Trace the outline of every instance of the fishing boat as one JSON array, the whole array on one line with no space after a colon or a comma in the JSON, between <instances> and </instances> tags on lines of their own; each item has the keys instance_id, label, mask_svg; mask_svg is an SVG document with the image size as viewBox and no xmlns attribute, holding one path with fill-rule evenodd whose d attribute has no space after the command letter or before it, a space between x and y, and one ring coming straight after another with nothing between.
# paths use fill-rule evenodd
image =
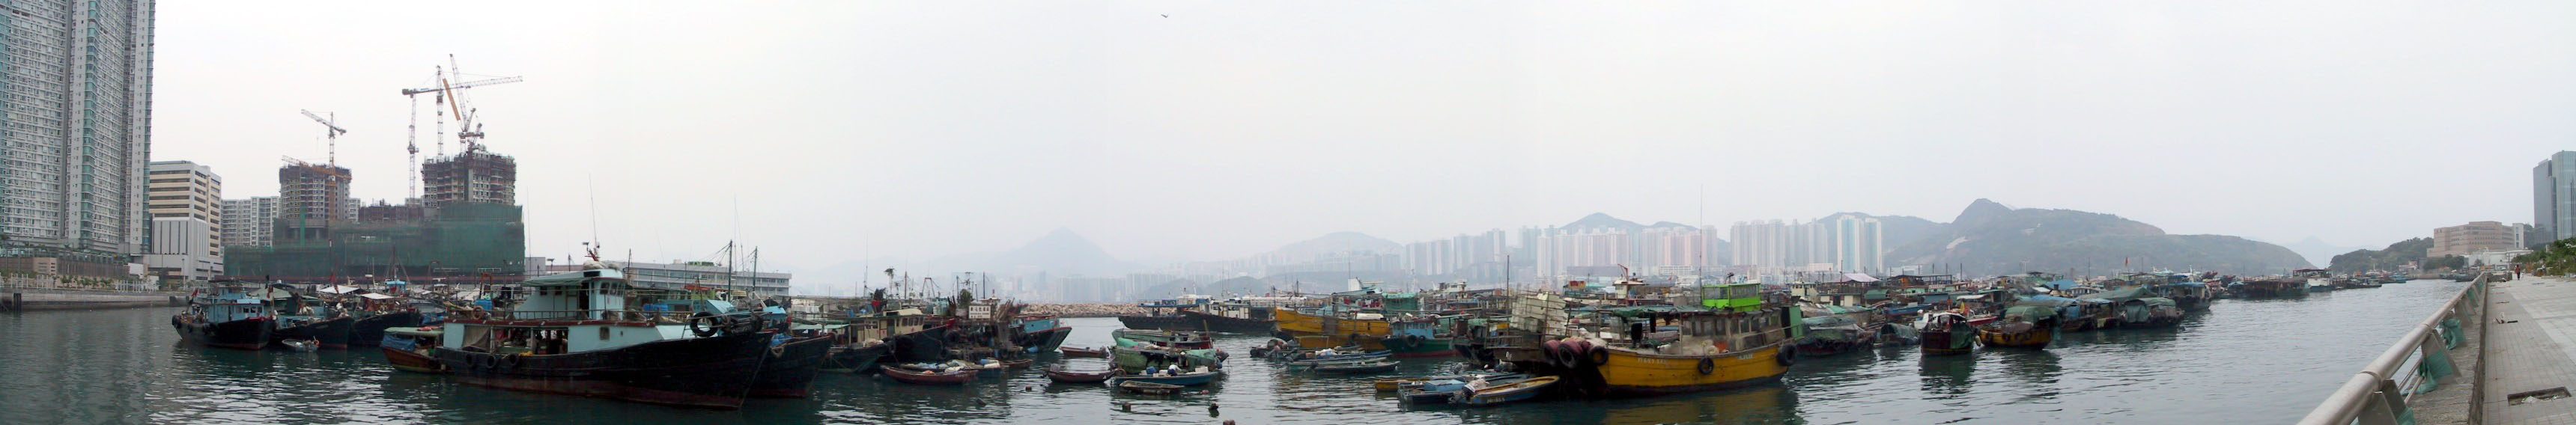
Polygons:
<instances>
[{"instance_id":1,"label":"fishing boat","mask_svg":"<svg viewBox=\"0 0 2576 425\"><path fill-rule=\"evenodd\" d=\"M1019 347L1027 353L1040 353L1057 350L1072 331L1072 327L1060 325L1058 317L1054 315L1036 314L1021 314L1014 316L1012 344Z\"/></svg>"},{"instance_id":2,"label":"fishing boat","mask_svg":"<svg viewBox=\"0 0 2576 425\"><path fill-rule=\"evenodd\" d=\"M1928 312L1919 322L1922 338L1922 352L1927 356L1966 354L1973 351L1978 341L1978 329L1966 316L1952 312Z\"/></svg>"},{"instance_id":3,"label":"fishing boat","mask_svg":"<svg viewBox=\"0 0 2576 425\"><path fill-rule=\"evenodd\" d=\"M622 271L594 260L582 270L543 276L521 283L521 300L511 310L458 312L442 325L439 345L432 354L460 383L502 389L588 396L660 404L728 409L739 408L758 374L775 335L755 316L734 313L728 302L700 299L691 304L694 313L627 310L628 295L636 293Z\"/></svg>"},{"instance_id":4,"label":"fishing boat","mask_svg":"<svg viewBox=\"0 0 2576 425\"><path fill-rule=\"evenodd\" d=\"M1175 299L1147 301L1138 303L1138 307L1144 308L1148 314L1117 316L1124 329L1186 331L1207 331L1201 320L1181 315L1181 310L1202 307L1208 301L1209 297L1198 295L1183 295Z\"/></svg>"},{"instance_id":5,"label":"fishing boat","mask_svg":"<svg viewBox=\"0 0 2576 425\"><path fill-rule=\"evenodd\" d=\"M1100 383L1117 376L1123 375L1125 371L1114 368L1095 372L1083 372L1071 371L1059 363L1042 370L1042 374L1050 380L1059 383Z\"/></svg>"},{"instance_id":6,"label":"fishing boat","mask_svg":"<svg viewBox=\"0 0 2576 425\"><path fill-rule=\"evenodd\" d=\"M1716 297L1704 297L1701 307L1643 306L1612 309L1601 314L1610 329L1627 329L1624 339L1595 343L1583 339L1557 344L1550 349L1575 369L1594 369L1600 377L1599 389L1621 394L1659 394L1705 391L1741 387L1777 380L1797 358L1789 325L1799 320L1797 312L1780 298L1763 295L1759 283L1715 285ZM1671 330L1648 332L1648 322L1669 326ZM1527 386L1542 387L1555 381L1549 380ZM1506 398L1487 397L1496 401L1510 401Z\"/></svg>"},{"instance_id":7,"label":"fishing boat","mask_svg":"<svg viewBox=\"0 0 2576 425\"><path fill-rule=\"evenodd\" d=\"M214 347L253 350L261 349L270 343L276 323L264 301L250 295L251 288L238 281L219 281L199 290L190 297L188 309L172 316L172 325L183 340L196 344Z\"/></svg>"},{"instance_id":8,"label":"fishing boat","mask_svg":"<svg viewBox=\"0 0 2576 425\"><path fill-rule=\"evenodd\" d=\"M356 318L350 329L349 344L354 347L367 347L376 346L382 342L386 329L419 327L427 324L425 315L404 298L372 293L356 294L363 306L354 314Z\"/></svg>"},{"instance_id":9,"label":"fishing boat","mask_svg":"<svg viewBox=\"0 0 2576 425\"><path fill-rule=\"evenodd\" d=\"M1274 331L1276 322L1271 315L1274 307L1299 305L1306 297L1239 297L1176 310L1183 322L1195 322L1195 330L1243 334L1266 334Z\"/></svg>"},{"instance_id":10,"label":"fishing boat","mask_svg":"<svg viewBox=\"0 0 2576 425\"><path fill-rule=\"evenodd\" d=\"M1322 364L1311 367L1313 371L1318 373L1343 374L1378 373L1394 371L1398 364L1390 360L1370 360L1353 362Z\"/></svg>"},{"instance_id":11,"label":"fishing boat","mask_svg":"<svg viewBox=\"0 0 2576 425\"><path fill-rule=\"evenodd\" d=\"M291 286L283 284L272 284L267 292L277 312L277 330L271 334L272 343L281 343L287 340L300 339L317 341L321 348L346 349L356 320L334 305L292 290Z\"/></svg>"},{"instance_id":12,"label":"fishing boat","mask_svg":"<svg viewBox=\"0 0 2576 425\"><path fill-rule=\"evenodd\" d=\"M1108 354L1107 350L1071 347L1062 347L1060 350L1063 356L1069 358L1105 358Z\"/></svg>"},{"instance_id":13,"label":"fishing boat","mask_svg":"<svg viewBox=\"0 0 2576 425\"><path fill-rule=\"evenodd\" d=\"M1380 392L1398 391L1399 389L1418 386L1428 382L1444 380L1457 380L1462 381L1479 378L1483 378L1491 382L1498 382L1510 380L1526 379L1529 375L1521 373L1511 372L1470 371L1457 375L1404 378L1386 378L1373 381L1373 387Z\"/></svg>"},{"instance_id":14,"label":"fishing boat","mask_svg":"<svg viewBox=\"0 0 2576 425\"><path fill-rule=\"evenodd\" d=\"M1173 395L1179 392L1184 386L1141 381L1126 381L1115 384L1117 388L1133 394L1150 395Z\"/></svg>"},{"instance_id":15,"label":"fishing boat","mask_svg":"<svg viewBox=\"0 0 2576 425\"><path fill-rule=\"evenodd\" d=\"M1135 381L1184 386L1193 386L1204 385L1224 376L1224 372L1220 370L1207 370L1188 373L1172 374L1130 374L1114 377L1109 380L1113 385L1120 382Z\"/></svg>"},{"instance_id":16,"label":"fishing boat","mask_svg":"<svg viewBox=\"0 0 2576 425\"><path fill-rule=\"evenodd\" d=\"M814 378L819 374L833 347L834 339L830 333L797 336L777 335L772 338L782 341L768 351L748 394L753 397L776 398L808 398Z\"/></svg>"},{"instance_id":17,"label":"fishing boat","mask_svg":"<svg viewBox=\"0 0 2576 425\"><path fill-rule=\"evenodd\" d=\"M1441 357L1454 355L1453 338L1437 333L1438 320L1426 317L1390 322L1391 330L1389 336L1380 340L1380 344L1395 357L1419 358L1424 357Z\"/></svg>"},{"instance_id":18,"label":"fishing boat","mask_svg":"<svg viewBox=\"0 0 2576 425\"><path fill-rule=\"evenodd\" d=\"M1406 387L1396 391L1401 402L1413 404L1441 404L1450 403L1465 392L1465 382L1455 379L1444 379L1425 381L1417 385Z\"/></svg>"},{"instance_id":19,"label":"fishing boat","mask_svg":"<svg viewBox=\"0 0 2576 425\"><path fill-rule=\"evenodd\" d=\"M1977 331L1980 340L1987 346L2044 349L2051 343L2059 330L2057 315L2058 308L2072 301L2020 301L2008 307L2000 319L1979 327Z\"/></svg>"},{"instance_id":20,"label":"fishing boat","mask_svg":"<svg viewBox=\"0 0 2576 425\"><path fill-rule=\"evenodd\" d=\"M2323 269L2301 269L2293 272L2292 276L2303 282L2308 292L2328 292L2336 289L2330 271Z\"/></svg>"},{"instance_id":21,"label":"fishing boat","mask_svg":"<svg viewBox=\"0 0 2576 425\"><path fill-rule=\"evenodd\" d=\"M1876 336L1875 345L1883 347L1906 346L1920 343L1922 338L1918 330L1911 325L1900 323L1884 323L1875 332Z\"/></svg>"},{"instance_id":22,"label":"fishing boat","mask_svg":"<svg viewBox=\"0 0 2576 425\"><path fill-rule=\"evenodd\" d=\"M1226 355L1223 351L1214 348L1209 333L1194 331L1174 331L1122 329L1112 331L1114 346L1110 348L1110 358L1116 367L1134 372L1162 366L1179 366L1183 368L1222 368Z\"/></svg>"},{"instance_id":23,"label":"fishing boat","mask_svg":"<svg viewBox=\"0 0 2576 425\"><path fill-rule=\"evenodd\" d=\"M1806 327L1804 334L1797 342L1797 349L1802 356L1821 356L1839 354L1858 350L1864 347L1874 346L1879 335L1876 329L1866 329L1858 322L1848 317L1840 316L1817 316L1802 319L1802 325Z\"/></svg>"},{"instance_id":24,"label":"fishing boat","mask_svg":"<svg viewBox=\"0 0 2576 425\"><path fill-rule=\"evenodd\" d=\"M439 342L442 331L435 327L423 328L396 328L384 330L385 336L377 344L386 357L389 364L399 370L422 373L445 373L446 369L443 364L430 354Z\"/></svg>"},{"instance_id":25,"label":"fishing boat","mask_svg":"<svg viewBox=\"0 0 2576 425\"><path fill-rule=\"evenodd\" d=\"M1020 359L1000 362L1003 369L1018 369L1025 368L1032 365L1035 361L1034 359Z\"/></svg>"},{"instance_id":26,"label":"fishing boat","mask_svg":"<svg viewBox=\"0 0 2576 425\"><path fill-rule=\"evenodd\" d=\"M1470 393L1457 403L1472 406L1491 406L1526 400L1537 397L1548 387L1556 383L1560 378L1553 376L1542 376L1480 389L1469 389Z\"/></svg>"},{"instance_id":27,"label":"fishing boat","mask_svg":"<svg viewBox=\"0 0 2576 425\"><path fill-rule=\"evenodd\" d=\"M888 377L900 382L919 385L961 385L973 381L979 371L968 369L924 371L912 370L891 365L880 365L882 372Z\"/></svg>"}]
</instances>

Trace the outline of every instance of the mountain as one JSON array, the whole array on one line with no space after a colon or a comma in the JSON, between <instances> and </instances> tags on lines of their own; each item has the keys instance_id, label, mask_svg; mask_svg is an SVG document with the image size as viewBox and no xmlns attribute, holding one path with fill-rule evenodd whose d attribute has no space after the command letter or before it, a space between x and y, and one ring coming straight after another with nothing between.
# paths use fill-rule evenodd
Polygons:
<instances>
[{"instance_id":1,"label":"mountain","mask_svg":"<svg viewBox=\"0 0 2576 425\"><path fill-rule=\"evenodd\" d=\"M2300 254L2314 264L2327 264L2335 256L2353 251L2369 249L2365 246L2345 246L2330 244L2314 236L2310 236L2298 242L2282 245Z\"/></svg>"},{"instance_id":2,"label":"mountain","mask_svg":"<svg viewBox=\"0 0 2576 425\"><path fill-rule=\"evenodd\" d=\"M1272 258L1291 263L1311 261L1324 255L1351 252L1373 252L1383 254L1402 253L1402 244L1356 232L1336 232L1311 239L1288 244L1260 255L1266 258Z\"/></svg>"},{"instance_id":3,"label":"mountain","mask_svg":"<svg viewBox=\"0 0 2576 425\"><path fill-rule=\"evenodd\" d=\"M1099 277L1120 275L1141 268L1138 264L1119 260L1086 238L1067 229L1059 228L1016 249L999 253L975 253L954 255L927 262L924 270L953 271L973 271L1007 275L1044 272L1061 276L1076 274Z\"/></svg>"},{"instance_id":4,"label":"mountain","mask_svg":"<svg viewBox=\"0 0 2576 425\"><path fill-rule=\"evenodd\" d=\"M1986 199L1977 199L1954 220L1925 236L1892 249L1887 256L1889 265L1954 265L1979 274L1999 274L2030 270L2106 274L2123 270L2174 269L2214 270L2234 274L2273 274L2310 266L2310 262L2288 248L2233 236L2213 235L2171 235L2154 226L2108 214L2058 209L2014 208Z\"/></svg>"},{"instance_id":5,"label":"mountain","mask_svg":"<svg viewBox=\"0 0 2576 425\"><path fill-rule=\"evenodd\" d=\"M1561 228L1566 229L1592 229L1597 228L1629 230L1633 231L1647 227L1634 222L1616 218L1603 213L1596 212L1569 223Z\"/></svg>"},{"instance_id":6,"label":"mountain","mask_svg":"<svg viewBox=\"0 0 2576 425\"><path fill-rule=\"evenodd\" d=\"M2346 273L2373 270L2384 270L2395 269L2407 263L2424 261L2429 250L2433 244L2433 240L2429 238L2414 238L2393 243L2381 250L2358 249L2331 257L2329 268L2335 272ZM2426 269L2434 268L2432 264L2424 264Z\"/></svg>"}]
</instances>

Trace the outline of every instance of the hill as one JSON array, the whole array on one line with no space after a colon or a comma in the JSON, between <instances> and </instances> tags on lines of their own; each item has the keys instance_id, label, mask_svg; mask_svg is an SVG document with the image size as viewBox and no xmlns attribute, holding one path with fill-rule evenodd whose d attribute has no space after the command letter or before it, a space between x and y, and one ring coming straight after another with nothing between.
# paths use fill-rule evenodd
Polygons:
<instances>
[{"instance_id":1,"label":"hill","mask_svg":"<svg viewBox=\"0 0 2576 425\"><path fill-rule=\"evenodd\" d=\"M1315 238L1288 244L1259 255L1279 261L1291 263L1311 261L1324 255L1352 252L1369 252L1389 254L1402 252L1402 244L1360 233L1347 231L1328 234Z\"/></svg>"},{"instance_id":2,"label":"hill","mask_svg":"<svg viewBox=\"0 0 2576 425\"><path fill-rule=\"evenodd\" d=\"M2394 243L2380 250L2359 249L2333 256L2330 261L2329 269L2339 273L2346 273L2371 270L2390 270L2411 262L2425 261L2427 252L2433 246L2433 240L2429 238L2413 238ZM2433 268L2433 264L2425 264L2427 269Z\"/></svg>"},{"instance_id":3,"label":"hill","mask_svg":"<svg viewBox=\"0 0 2576 425\"><path fill-rule=\"evenodd\" d=\"M2296 253L2277 245L2222 235L2169 235L2158 227L2114 215L2062 209L2013 208L1987 199L1978 199L1965 209L1956 220L1916 240L1896 246L1888 255L1890 265L1956 265L1977 274L2001 274L2032 270L2104 274L2125 270L2184 269L2211 270L2236 274L2274 274L2311 265Z\"/></svg>"}]
</instances>

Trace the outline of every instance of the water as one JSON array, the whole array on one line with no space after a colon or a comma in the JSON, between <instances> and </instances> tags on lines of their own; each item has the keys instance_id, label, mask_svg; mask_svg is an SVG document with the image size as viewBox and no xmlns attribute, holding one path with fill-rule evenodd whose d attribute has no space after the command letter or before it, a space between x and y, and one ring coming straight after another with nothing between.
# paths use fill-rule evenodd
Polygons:
<instances>
[{"instance_id":1,"label":"water","mask_svg":"<svg viewBox=\"0 0 2576 425\"><path fill-rule=\"evenodd\" d=\"M1369 378L1322 378L1286 373L1260 359L1234 358L1227 379L1201 393L1167 398L1115 395L1100 386L1053 385L1031 370L962 387L911 386L875 377L827 375L817 380L811 400L754 400L740 411L711 411L494 390L453 384L438 376L396 372L373 350L306 353L210 349L180 344L167 322L175 309L0 313L0 423L662 423L666 422L1003 424L1016 423L1213 423L1227 418L1249 424L1453 423L1498 424L1621 423L2277 423L2293 421L2465 284L2421 280L2379 288L2318 293L2301 300L2222 300L2173 329L2072 332L2046 352L1987 350L1968 356L1924 359L1911 349L1804 358L1780 385L1713 393L1606 401L1553 400L1479 409L1407 409L1369 389ZM1076 329L1067 346L1105 346L1115 319L1069 319ZM1399 373L1421 374L1455 367L1448 361L1408 359ZM1220 345L1238 356L1260 340L1255 336L1220 339ZM1105 368L1102 359L1071 359L1076 368Z\"/></svg>"}]
</instances>

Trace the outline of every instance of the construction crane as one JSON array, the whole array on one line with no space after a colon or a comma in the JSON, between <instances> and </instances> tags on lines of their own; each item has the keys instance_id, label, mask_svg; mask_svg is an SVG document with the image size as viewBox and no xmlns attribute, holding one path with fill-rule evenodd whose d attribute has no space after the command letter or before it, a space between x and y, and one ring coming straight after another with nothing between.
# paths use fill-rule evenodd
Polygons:
<instances>
[{"instance_id":1,"label":"construction crane","mask_svg":"<svg viewBox=\"0 0 2576 425\"><path fill-rule=\"evenodd\" d=\"M454 106L461 103L462 89L481 86L518 82L524 81L522 77L513 76L461 82L454 81L463 75L455 72L454 56L450 54L451 64L446 67L434 67L434 79L439 85L431 87L402 89L401 93L412 100L412 111L406 149L410 156L410 196L418 199L421 190L417 141L418 94L433 94L437 118L434 137L437 149L436 155L444 156L444 118L452 111L457 112L460 120L465 119L464 109ZM468 143L483 136L479 129L469 130L460 127L459 137L462 143Z\"/></svg>"},{"instance_id":2,"label":"construction crane","mask_svg":"<svg viewBox=\"0 0 2576 425\"><path fill-rule=\"evenodd\" d=\"M326 126L326 137L329 141L329 155L328 160L330 165L336 166L336 136L345 133L345 129L336 124L336 113L331 113L333 117L327 118L308 110L300 110L303 115Z\"/></svg>"}]
</instances>

